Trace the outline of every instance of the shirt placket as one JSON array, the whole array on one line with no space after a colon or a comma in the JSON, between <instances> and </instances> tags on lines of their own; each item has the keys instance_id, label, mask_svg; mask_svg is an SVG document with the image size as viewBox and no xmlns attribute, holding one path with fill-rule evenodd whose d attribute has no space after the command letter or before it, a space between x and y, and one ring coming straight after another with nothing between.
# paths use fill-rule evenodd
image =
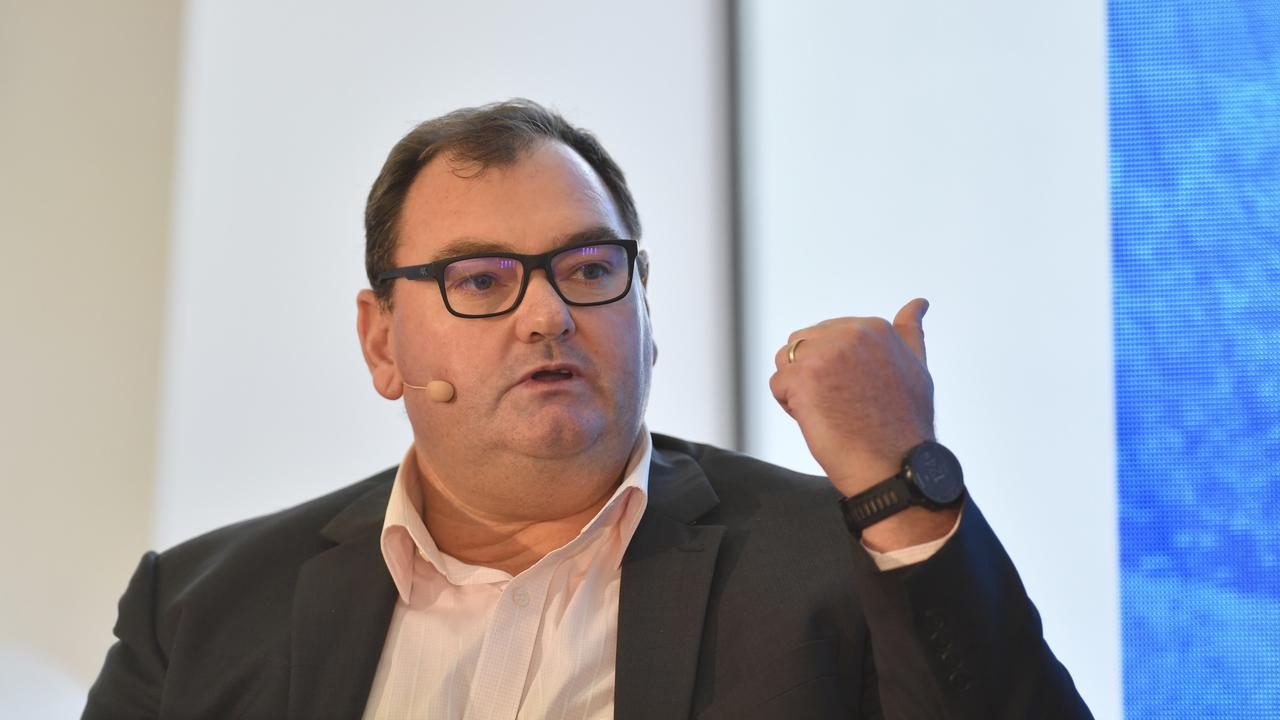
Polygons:
<instances>
[{"instance_id":1,"label":"shirt placket","mask_svg":"<svg viewBox=\"0 0 1280 720\"><path fill-rule=\"evenodd\" d=\"M465 720L516 720L530 668L546 602L548 585L557 564L549 563L533 572L522 574L508 582L489 622L474 675Z\"/></svg>"}]
</instances>

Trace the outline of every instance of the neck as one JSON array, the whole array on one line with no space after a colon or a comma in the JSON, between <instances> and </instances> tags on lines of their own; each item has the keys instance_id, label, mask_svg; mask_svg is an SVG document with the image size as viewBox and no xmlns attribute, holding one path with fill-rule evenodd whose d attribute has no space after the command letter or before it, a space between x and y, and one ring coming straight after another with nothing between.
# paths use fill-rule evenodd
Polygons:
<instances>
[{"instance_id":1,"label":"neck","mask_svg":"<svg viewBox=\"0 0 1280 720\"><path fill-rule=\"evenodd\" d=\"M428 455L416 443L417 481L422 491L422 518L439 550L466 563L496 568L515 575L531 566L547 554L573 540L606 503L623 480L630 458L644 443L643 431L629 449L602 457L547 460L527 457L515 462L442 463L439 458ZM482 472L458 472L462 468L483 468Z\"/></svg>"}]
</instances>

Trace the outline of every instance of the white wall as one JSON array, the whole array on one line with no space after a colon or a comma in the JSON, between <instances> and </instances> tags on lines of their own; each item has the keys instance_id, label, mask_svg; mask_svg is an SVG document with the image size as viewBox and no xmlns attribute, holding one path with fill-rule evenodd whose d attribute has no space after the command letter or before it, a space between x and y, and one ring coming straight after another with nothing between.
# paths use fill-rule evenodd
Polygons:
<instances>
[{"instance_id":1,"label":"white wall","mask_svg":"<svg viewBox=\"0 0 1280 720\"><path fill-rule=\"evenodd\" d=\"M4 335L0 357L0 566L0 716L16 718L75 717L110 641L116 601L150 540L158 382L175 116L180 5L164 0L129 0L107 3L66 0L0 1L0 313Z\"/></svg>"},{"instance_id":2,"label":"white wall","mask_svg":"<svg viewBox=\"0 0 1280 720\"><path fill-rule=\"evenodd\" d=\"M595 3L590 0L331 4L191 1L187 18L177 195L154 544L163 547L212 527L291 504L362 478L398 461L412 438L401 408L374 393L356 343L354 294L364 285L362 215L364 198L389 149L414 123L459 107L522 95L556 107L572 121L595 131L628 174L642 217L654 267L650 296L660 354L649 415L650 428L725 444L732 441L730 358L727 275L714 269L726 242L727 212L724 19L716 2Z\"/></svg>"},{"instance_id":3,"label":"white wall","mask_svg":"<svg viewBox=\"0 0 1280 720\"><path fill-rule=\"evenodd\" d=\"M1108 198L1105 3L986 2L842 3L745 1L742 9L744 229L747 242L747 450L782 464L817 471L793 422L777 407L767 388L773 356L790 332L830 316L861 315L891 316L907 299L922 294L933 302L924 324L936 394L938 436L960 456L974 497L1006 545L1043 616L1049 641L1099 718L1120 717L1120 696Z\"/></svg>"}]
</instances>

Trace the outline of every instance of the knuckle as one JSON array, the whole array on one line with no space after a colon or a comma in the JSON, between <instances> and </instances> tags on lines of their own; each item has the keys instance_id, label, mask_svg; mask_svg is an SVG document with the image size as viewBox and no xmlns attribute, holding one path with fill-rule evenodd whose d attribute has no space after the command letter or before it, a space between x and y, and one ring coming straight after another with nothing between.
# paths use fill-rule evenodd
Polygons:
<instances>
[{"instance_id":1,"label":"knuckle","mask_svg":"<svg viewBox=\"0 0 1280 720\"><path fill-rule=\"evenodd\" d=\"M882 318L864 318L850 328L852 339L856 342L877 342L895 333L891 324Z\"/></svg>"}]
</instances>

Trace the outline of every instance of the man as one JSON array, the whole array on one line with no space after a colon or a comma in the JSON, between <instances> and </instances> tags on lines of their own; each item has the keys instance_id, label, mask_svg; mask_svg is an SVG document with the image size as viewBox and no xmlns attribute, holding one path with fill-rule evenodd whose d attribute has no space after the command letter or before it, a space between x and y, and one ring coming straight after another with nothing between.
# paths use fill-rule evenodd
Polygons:
<instances>
[{"instance_id":1,"label":"man","mask_svg":"<svg viewBox=\"0 0 1280 720\"><path fill-rule=\"evenodd\" d=\"M310 503L214 532L143 560L121 602L116 643L90 696L84 717L525 718L1089 717L1068 676L1043 642L1039 621L1011 564L975 505L965 499L956 460L933 441L932 385L925 362L922 299L907 303L893 321L846 317L796 332L778 353L772 393L797 422L828 479L803 476L725 451L648 433L643 421L655 351L644 293L648 274L636 211L622 173L593 137L532 102L520 101L460 111L420 125L396 145L372 189L366 213L368 289L358 293L358 333L375 389L405 405L415 437L400 466Z\"/></svg>"}]
</instances>

